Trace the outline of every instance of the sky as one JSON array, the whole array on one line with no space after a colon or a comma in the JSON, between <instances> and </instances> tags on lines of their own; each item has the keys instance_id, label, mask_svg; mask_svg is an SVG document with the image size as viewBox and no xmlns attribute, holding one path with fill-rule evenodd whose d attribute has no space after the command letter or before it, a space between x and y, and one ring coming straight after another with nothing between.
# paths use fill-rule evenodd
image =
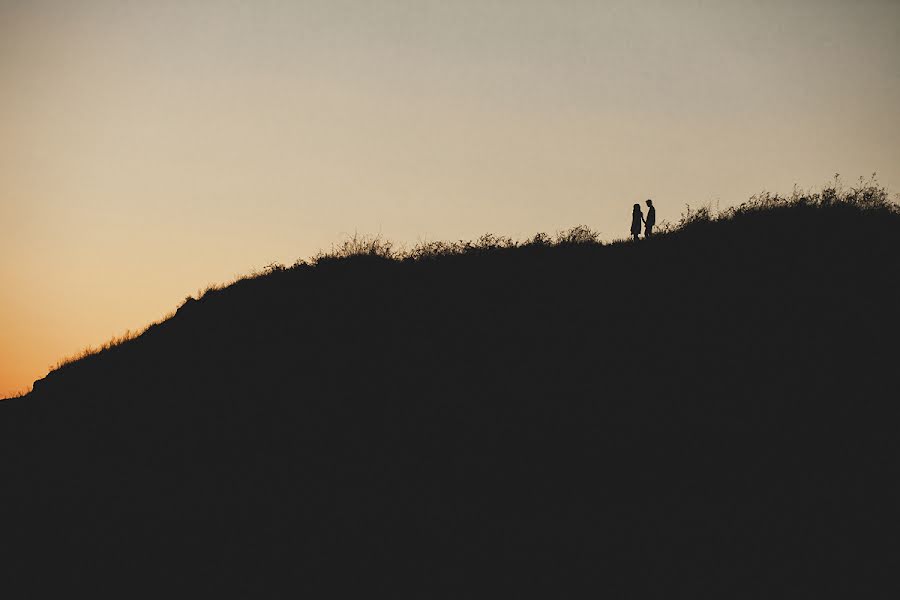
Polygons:
<instances>
[{"instance_id":1,"label":"sky","mask_svg":"<svg viewBox=\"0 0 900 600\"><path fill-rule=\"evenodd\" d=\"M821 187L839 172L849 184L874 172L889 191L900 192L900 0L630 0L625 1L537 0L153 0L0 0L0 397L26 389L60 359L164 317L188 295L274 262L292 263L357 233L383 236L399 244L474 238L487 232L521 238L587 224L608 240L627 237L632 204L653 197L659 220L677 220L685 205L736 205L757 192Z\"/></svg>"}]
</instances>

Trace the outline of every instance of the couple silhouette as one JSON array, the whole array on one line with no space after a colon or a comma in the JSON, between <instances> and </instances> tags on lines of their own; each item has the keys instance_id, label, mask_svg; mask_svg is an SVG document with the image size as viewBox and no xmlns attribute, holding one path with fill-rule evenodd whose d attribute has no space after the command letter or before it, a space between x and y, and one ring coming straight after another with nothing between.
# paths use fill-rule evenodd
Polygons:
<instances>
[{"instance_id":1,"label":"couple silhouette","mask_svg":"<svg viewBox=\"0 0 900 600\"><path fill-rule=\"evenodd\" d=\"M655 209L651 199L647 199L646 203L648 207L648 211L646 219L643 216L640 205L636 203L633 208L633 215L631 229L631 233L633 240L638 241L642 223L645 225L644 233L645 239L651 237L653 228L655 224Z\"/></svg>"}]
</instances>

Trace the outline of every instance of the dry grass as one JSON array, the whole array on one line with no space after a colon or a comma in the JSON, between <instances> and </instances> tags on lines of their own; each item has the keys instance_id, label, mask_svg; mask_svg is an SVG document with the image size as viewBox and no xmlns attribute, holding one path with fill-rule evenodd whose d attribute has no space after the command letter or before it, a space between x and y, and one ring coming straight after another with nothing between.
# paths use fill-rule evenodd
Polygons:
<instances>
[{"instance_id":1,"label":"dry grass","mask_svg":"<svg viewBox=\"0 0 900 600\"><path fill-rule=\"evenodd\" d=\"M855 185L846 187L841 179L840 174L836 174L831 182L820 191L802 190L796 186L790 195L775 194L765 191L754 195L739 205L721 211L709 204L694 208L687 204L677 224L664 223L659 229L661 233L671 233L697 223L723 221L750 214L792 207L826 207L842 205L864 210L882 210L896 213L900 207L897 200L892 200L889 193L877 180L877 174L873 173L869 178L859 177Z\"/></svg>"},{"instance_id":2,"label":"dry grass","mask_svg":"<svg viewBox=\"0 0 900 600\"><path fill-rule=\"evenodd\" d=\"M32 392L32 388L29 386L11 394L11 395L1 398L0 397L0 402L7 400L21 398Z\"/></svg>"},{"instance_id":3,"label":"dry grass","mask_svg":"<svg viewBox=\"0 0 900 600\"><path fill-rule=\"evenodd\" d=\"M521 248L544 248L582 246L603 246L599 232L583 224L551 235L541 232L528 239L520 240L488 233L473 241L421 241L408 249L378 235L362 235L355 233L327 250L321 250L309 259L299 259L290 267L274 262L224 284L210 284L204 289L198 289L196 297L187 296L182 304L216 293L238 282L265 277L299 268L307 268L359 257L368 257L401 262L412 261L427 261L449 256L478 255ZM819 207L845 205L864 210L882 210L897 213L900 207L873 174L867 179L860 177L856 185L846 188L837 173L831 182L820 191L799 190L796 186L792 194L785 196L764 191L753 196L742 204L722 210L709 204L694 208L687 204L677 223L661 222L656 229L656 238L708 223L731 220L744 215L798 206ZM77 354L61 359L50 370L55 370L138 338L149 329L175 316L174 312L138 331L128 331L97 347L87 347ZM612 243L632 243L623 238Z\"/></svg>"},{"instance_id":4,"label":"dry grass","mask_svg":"<svg viewBox=\"0 0 900 600\"><path fill-rule=\"evenodd\" d=\"M79 352L59 360L49 369L51 372L89 357L111 349L138 338L150 329L161 324L174 316L175 311L169 313L162 318L149 324L143 328L138 330L126 330L122 335L113 337L99 346L87 346Z\"/></svg>"}]
</instances>

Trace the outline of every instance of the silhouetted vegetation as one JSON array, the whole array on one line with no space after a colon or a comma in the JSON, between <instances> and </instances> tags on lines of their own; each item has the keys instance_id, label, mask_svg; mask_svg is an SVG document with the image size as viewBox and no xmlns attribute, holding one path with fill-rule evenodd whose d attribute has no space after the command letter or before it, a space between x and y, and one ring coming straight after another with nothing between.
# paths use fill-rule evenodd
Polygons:
<instances>
[{"instance_id":1,"label":"silhouetted vegetation","mask_svg":"<svg viewBox=\"0 0 900 600\"><path fill-rule=\"evenodd\" d=\"M5 582L28 582L33 597L52 584L102 595L294 596L515 597L669 597L892 597L896 592L900 452L896 382L899 295L900 211L875 180L784 197L764 193L725 212L688 208L678 224L659 224L650 241L604 243L587 227L521 241L487 235L474 242L428 242L405 250L378 238L356 238L291 266L273 265L225 287L212 287L142 334L55 370L25 397L0 403L0 438Z\"/></svg>"}]
</instances>

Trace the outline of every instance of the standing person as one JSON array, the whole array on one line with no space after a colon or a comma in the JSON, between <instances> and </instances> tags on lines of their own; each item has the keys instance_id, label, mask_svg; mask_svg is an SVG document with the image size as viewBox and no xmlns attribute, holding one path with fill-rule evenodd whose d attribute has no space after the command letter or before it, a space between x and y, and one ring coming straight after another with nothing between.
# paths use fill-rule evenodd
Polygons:
<instances>
[{"instance_id":1,"label":"standing person","mask_svg":"<svg viewBox=\"0 0 900 600\"><path fill-rule=\"evenodd\" d=\"M655 224L655 209L651 199L647 199L646 203L648 207L648 211L647 216L645 222L645 238L651 237L653 232L652 231Z\"/></svg>"},{"instance_id":2,"label":"standing person","mask_svg":"<svg viewBox=\"0 0 900 600\"><path fill-rule=\"evenodd\" d=\"M644 220L642 212L639 204L634 204L631 229L631 233L635 242L638 240L641 229L642 224Z\"/></svg>"}]
</instances>

